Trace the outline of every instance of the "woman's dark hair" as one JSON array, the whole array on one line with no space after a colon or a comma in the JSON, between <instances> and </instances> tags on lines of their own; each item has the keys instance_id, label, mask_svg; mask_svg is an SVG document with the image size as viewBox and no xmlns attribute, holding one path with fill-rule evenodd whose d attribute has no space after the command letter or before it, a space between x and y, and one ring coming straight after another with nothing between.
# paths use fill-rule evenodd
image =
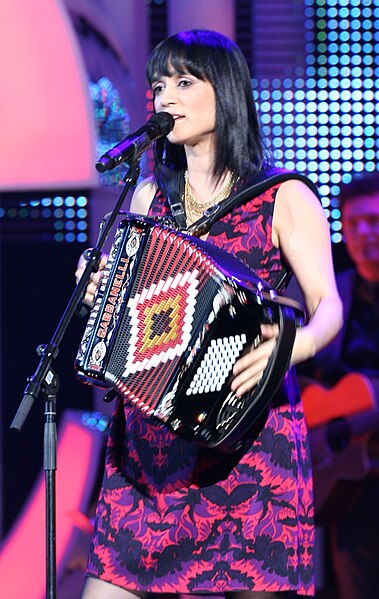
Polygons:
<instances>
[{"instance_id":1,"label":"woman's dark hair","mask_svg":"<svg viewBox=\"0 0 379 599\"><path fill-rule=\"evenodd\" d=\"M265 155L259 122L253 98L250 75L246 61L241 51L232 41L222 34L212 31L195 29L173 35L157 45L148 58L147 67L147 78L150 85L162 76L169 76L173 69L180 74L190 73L199 79L209 81L215 91L216 103L216 125L215 129L216 151L213 174L218 179L227 168L242 178L251 177L259 173L265 160ZM158 183L162 180L162 172L167 168L171 170L181 170L186 168L186 159L183 146L171 143L164 137L155 143L155 178Z\"/></svg>"}]
</instances>

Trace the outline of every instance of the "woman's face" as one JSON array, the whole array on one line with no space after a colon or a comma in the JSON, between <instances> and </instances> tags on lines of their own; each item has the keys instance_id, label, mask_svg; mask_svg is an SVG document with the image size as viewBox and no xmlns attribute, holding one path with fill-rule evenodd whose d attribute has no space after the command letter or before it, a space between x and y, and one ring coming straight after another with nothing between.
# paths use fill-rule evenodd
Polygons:
<instances>
[{"instance_id":1,"label":"woman's face","mask_svg":"<svg viewBox=\"0 0 379 599\"><path fill-rule=\"evenodd\" d=\"M154 95L154 106L157 113L164 111L168 112L175 118L175 126L168 136L168 140L174 144L183 144L189 146L195 146L199 144L212 143L216 120L216 101L214 89L209 81L199 79L190 73L181 74L174 71L168 76L161 76L151 84Z\"/></svg>"}]
</instances>

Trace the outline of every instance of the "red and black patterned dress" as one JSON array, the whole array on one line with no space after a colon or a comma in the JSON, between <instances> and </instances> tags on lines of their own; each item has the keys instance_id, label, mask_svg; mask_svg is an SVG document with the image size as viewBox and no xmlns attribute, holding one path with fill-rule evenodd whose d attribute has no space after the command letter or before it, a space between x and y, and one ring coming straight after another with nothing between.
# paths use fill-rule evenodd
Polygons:
<instances>
[{"instance_id":1,"label":"red and black patterned dress","mask_svg":"<svg viewBox=\"0 0 379 599\"><path fill-rule=\"evenodd\" d=\"M311 468L304 415L294 372L290 370L270 409L263 427L247 449L235 454L222 454L196 445L171 433L163 426L156 426L142 418L139 411L118 400L109 436L105 471L87 569L88 575L97 577L126 589L160 593L222 593L228 591L277 591L294 590L303 595L313 596L313 513ZM212 226L207 241L227 250L251 267L273 287L282 279L286 268L279 250L273 246L271 237L273 210L279 183L233 211ZM165 197L155 196L149 215L164 215L169 209Z\"/></svg>"}]
</instances>

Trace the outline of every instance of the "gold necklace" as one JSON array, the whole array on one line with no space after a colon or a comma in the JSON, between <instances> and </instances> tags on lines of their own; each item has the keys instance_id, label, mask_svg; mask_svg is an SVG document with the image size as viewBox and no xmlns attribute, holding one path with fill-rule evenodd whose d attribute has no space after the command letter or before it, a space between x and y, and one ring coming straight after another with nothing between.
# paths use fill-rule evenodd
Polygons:
<instances>
[{"instance_id":1,"label":"gold necklace","mask_svg":"<svg viewBox=\"0 0 379 599\"><path fill-rule=\"evenodd\" d=\"M184 178L185 178L184 193L184 203L187 221L194 222L200 218L208 208L220 202L229 196L234 182L234 177L232 172L229 172L220 190L207 202L199 202L194 196L189 181L188 171L185 171Z\"/></svg>"}]
</instances>

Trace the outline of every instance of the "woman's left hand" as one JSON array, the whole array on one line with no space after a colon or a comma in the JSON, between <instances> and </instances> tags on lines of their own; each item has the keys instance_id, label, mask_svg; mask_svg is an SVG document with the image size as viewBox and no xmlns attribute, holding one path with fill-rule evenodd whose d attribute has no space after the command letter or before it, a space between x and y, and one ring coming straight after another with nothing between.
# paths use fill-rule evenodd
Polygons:
<instances>
[{"instance_id":1,"label":"woman's left hand","mask_svg":"<svg viewBox=\"0 0 379 599\"><path fill-rule=\"evenodd\" d=\"M233 369L234 378L231 384L231 390L235 392L238 397L254 388L260 380L271 356L274 350L279 331L278 325L271 325L265 324L261 326L261 339L259 345L253 348L236 362Z\"/></svg>"}]
</instances>

